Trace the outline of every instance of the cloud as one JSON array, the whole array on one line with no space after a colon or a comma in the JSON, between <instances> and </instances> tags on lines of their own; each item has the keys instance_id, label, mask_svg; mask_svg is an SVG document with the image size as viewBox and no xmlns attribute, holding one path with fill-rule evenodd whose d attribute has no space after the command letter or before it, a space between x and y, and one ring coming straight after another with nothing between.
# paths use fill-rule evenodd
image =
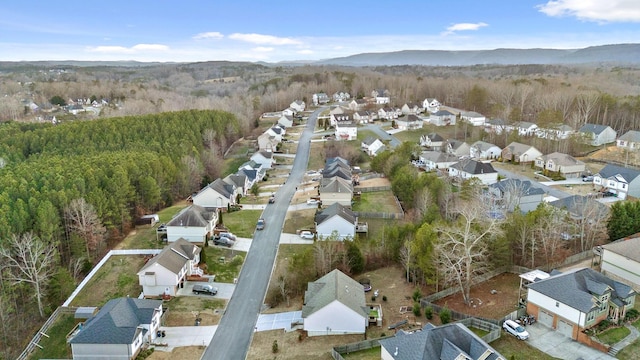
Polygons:
<instances>
[{"instance_id":1,"label":"cloud","mask_svg":"<svg viewBox=\"0 0 640 360\"><path fill-rule=\"evenodd\" d=\"M443 32L443 35L447 35L452 34L458 31L475 31L480 29L480 28L488 26L489 25L483 22L478 22L480 23L460 23L454 24L448 27L447 27L445 32Z\"/></svg>"},{"instance_id":2,"label":"cloud","mask_svg":"<svg viewBox=\"0 0 640 360\"><path fill-rule=\"evenodd\" d=\"M298 54L302 54L306 55L313 54L314 52L314 51L307 49L303 49L305 50L301 50L297 51Z\"/></svg>"},{"instance_id":3,"label":"cloud","mask_svg":"<svg viewBox=\"0 0 640 360\"><path fill-rule=\"evenodd\" d=\"M289 38L278 37L269 35L257 34L250 34L234 33L228 36L230 39L248 42L256 44L281 45L298 45L302 43L300 41Z\"/></svg>"},{"instance_id":4,"label":"cloud","mask_svg":"<svg viewBox=\"0 0 640 360\"><path fill-rule=\"evenodd\" d=\"M208 39L220 39L224 37L224 35L219 32L203 32L205 33L200 33L193 36L193 39L197 40Z\"/></svg>"},{"instance_id":5,"label":"cloud","mask_svg":"<svg viewBox=\"0 0 640 360\"><path fill-rule=\"evenodd\" d=\"M258 52L270 52L274 50L274 48L272 47L257 47L252 49L252 50Z\"/></svg>"},{"instance_id":6,"label":"cloud","mask_svg":"<svg viewBox=\"0 0 640 360\"><path fill-rule=\"evenodd\" d=\"M88 50L90 52L102 53L123 54L134 54L143 52L156 51L165 51L169 50L169 46L158 44L138 44L131 47L115 46L103 46L89 47Z\"/></svg>"},{"instance_id":7,"label":"cloud","mask_svg":"<svg viewBox=\"0 0 640 360\"><path fill-rule=\"evenodd\" d=\"M610 0L606 1L598 0L555 0L537 6L539 11L551 17L559 17L572 16L582 20L604 23L605 22L640 22L640 3L636 0Z\"/></svg>"}]
</instances>

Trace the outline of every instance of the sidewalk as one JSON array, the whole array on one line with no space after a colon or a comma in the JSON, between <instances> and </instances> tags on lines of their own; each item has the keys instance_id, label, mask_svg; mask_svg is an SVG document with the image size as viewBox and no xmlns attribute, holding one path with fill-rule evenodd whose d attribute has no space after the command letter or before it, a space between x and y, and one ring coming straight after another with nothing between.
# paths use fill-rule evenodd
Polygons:
<instances>
[{"instance_id":1,"label":"sidewalk","mask_svg":"<svg viewBox=\"0 0 640 360\"><path fill-rule=\"evenodd\" d=\"M625 324L625 327L631 331L629 335L619 342L615 344L610 348L609 353L610 354L615 356L621 350L635 341L640 337L640 331L633 326L629 324Z\"/></svg>"}]
</instances>

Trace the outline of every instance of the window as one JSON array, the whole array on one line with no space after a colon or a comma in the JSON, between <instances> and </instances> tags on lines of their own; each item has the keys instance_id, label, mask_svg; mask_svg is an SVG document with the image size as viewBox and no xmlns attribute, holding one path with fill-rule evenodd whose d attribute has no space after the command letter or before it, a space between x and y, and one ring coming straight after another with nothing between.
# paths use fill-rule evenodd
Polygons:
<instances>
[{"instance_id":1,"label":"window","mask_svg":"<svg viewBox=\"0 0 640 360\"><path fill-rule=\"evenodd\" d=\"M591 322L595 320L596 315L596 311L592 311L587 314L587 322Z\"/></svg>"},{"instance_id":2,"label":"window","mask_svg":"<svg viewBox=\"0 0 640 360\"><path fill-rule=\"evenodd\" d=\"M559 302L556 302L555 306L556 304L556 307L559 307Z\"/></svg>"}]
</instances>

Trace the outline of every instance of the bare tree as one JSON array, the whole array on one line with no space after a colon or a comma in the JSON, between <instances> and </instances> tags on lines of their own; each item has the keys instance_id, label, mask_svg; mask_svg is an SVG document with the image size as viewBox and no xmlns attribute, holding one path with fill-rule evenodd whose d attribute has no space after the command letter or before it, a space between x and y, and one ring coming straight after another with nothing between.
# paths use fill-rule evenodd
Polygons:
<instances>
[{"instance_id":1,"label":"bare tree","mask_svg":"<svg viewBox=\"0 0 640 360\"><path fill-rule=\"evenodd\" d=\"M400 249L400 260L402 264L405 269L407 282L410 282L410 271L415 260L412 257L412 241L406 240L403 245Z\"/></svg>"},{"instance_id":2,"label":"bare tree","mask_svg":"<svg viewBox=\"0 0 640 360\"><path fill-rule=\"evenodd\" d=\"M277 278L277 285L283 300L287 300L287 306L289 306L290 305L289 300L289 289L287 276L285 271L285 273L281 275Z\"/></svg>"},{"instance_id":3,"label":"bare tree","mask_svg":"<svg viewBox=\"0 0 640 360\"><path fill-rule=\"evenodd\" d=\"M0 247L0 258L2 261L2 268L8 268L9 270L6 274L6 278L10 281L16 283L26 283L31 284L34 288L40 315L44 319L44 306L42 300L45 294L46 286L56 270L55 264L57 260L56 244L48 244L36 237L31 233L26 233L21 236L13 235L4 246Z\"/></svg>"},{"instance_id":4,"label":"bare tree","mask_svg":"<svg viewBox=\"0 0 640 360\"><path fill-rule=\"evenodd\" d=\"M79 198L71 201L64 209L65 221L68 232L76 234L82 238L85 244L86 253L88 258L92 259L96 252L102 244L105 239L106 229L102 224L93 205L89 203L83 198Z\"/></svg>"}]
</instances>

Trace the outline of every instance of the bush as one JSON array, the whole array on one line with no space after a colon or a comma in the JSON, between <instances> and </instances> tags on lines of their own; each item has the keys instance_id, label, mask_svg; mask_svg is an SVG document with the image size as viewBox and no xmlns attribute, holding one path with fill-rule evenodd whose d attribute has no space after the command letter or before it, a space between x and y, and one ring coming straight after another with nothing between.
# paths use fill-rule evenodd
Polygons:
<instances>
[{"instance_id":1,"label":"bush","mask_svg":"<svg viewBox=\"0 0 640 360\"><path fill-rule=\"evenodd\" d=\"M374 295L371 296L371 301L374 302L376 301L376 296Z\"/></svg>"},{"instance_id":2,"label":"bush","mask_svg":"<svg viewBox=\"0 0 640 360\"><path fill-rule=\"evenodd\" d=\"M418 302L422 296L421 292L419 288L416 288L413 293L412 297L414 301L414 302Z\"/></svg>"},{"instance_id":3,"label":"bush","mask_svg":"<svg viewBox=\"0 0 640 360\"><path fill-rule=\"evenodd\" d=\"M154 348L146 348L148 349L141 350L138 354L135 359L138 360L143 360L150 356L154 351Z\"/></svg>"},{"instance_id":4,"label":"bush","mask_svg":"<svg viewBox=\"0 0 640 360\"><path fill-rule=\"evenodd\" d=\"M383 295L382 299L385 303L387 300L387 296L385 295Z\"/></svg>"},{"instance_id":5,"label":"bush","mask_svg":"<svg viewBox=\"0 0 640 360\"><path fill-rule=\"evenodd\" d=\"M272 353L277 353L278 351L278 345L277 340L274 340L272 344Z\"/></svg>"},{"instance_id":6,"label":"bush","mask_svg":"<svg viewBox=\"0 0 640 360\"><path fill-rule=\"evenodd\" d=\"M630 321L634 320L640 316L640 312L637 310L633 308L628 310L627 311L625 315L625 321Z\"/></svg>"},{"instance_id":7,"label":"bush","mask_svg":"<svg viewBox=\"0 0 640 360\"><path fill-rule=\"evenodd\" d=\"M603 331L607 329L611 326L611 322L610 321L605 319L606 320L602 320L599 324L598 322L597 328L599 333L600 332Z\"/></svg>"},{"instance_id":8,"label":"bush","mask_svg":"<svg viewBox=\"0 0 640 360\"><path fill-rule=\"evenodd\" d=\"M427 319L431 320L433 316L433 308L429 306L425 308L424 312Z\"/></svg>"},{"instance_id":9,"label":"bush","mask_svg":"<svg viewBox=\"0 0 640 360\"><path fill-rule=\"evenodd\" d=\"M419 317L421 314L421 308L419 303L417 302L415 302L413 306L413 312L414 316Z\"/></svg>"},{"instance_id":10,"label":"bush","mask_svg":"<svg viewBox=\"0 0 640 360\"><path fill-rule=\"evenodd\" d=\"M440 312L439 314L440 318L442 324L446 324L450 322L451 320L451 312L449 309L445 308L443 308Z\"/></svg>"}]
</instances>

